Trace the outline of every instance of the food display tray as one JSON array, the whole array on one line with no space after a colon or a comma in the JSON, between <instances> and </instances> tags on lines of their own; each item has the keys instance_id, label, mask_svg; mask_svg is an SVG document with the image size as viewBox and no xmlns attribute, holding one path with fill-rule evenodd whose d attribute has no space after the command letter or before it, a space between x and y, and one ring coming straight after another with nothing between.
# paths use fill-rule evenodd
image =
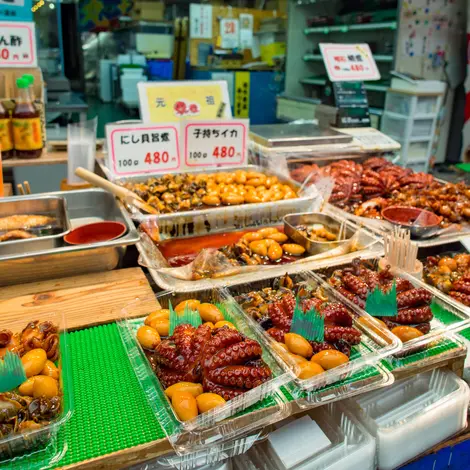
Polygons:
<instances>
[{"instance_id":1,"label":"food display tray","mask_svg":"<svg viewBox=\"0 0 470 470\"><path fill-rule=\"evenodd\" d=\"M262 213L264 219L270 222L281 220L283 216L291 212L306 211L311 210L314 203L319 197L315 187L305 189L305 194L293 199L270 202L219 207L177 212L158 215L159 226L162 233L171 233L175 235L203 234L219 227L222 221L229 220L242 226L247 218L251 218ZM299 192L301 185L276 171L267 168L254 165L246 165L228 169L224 168L200 170L186 172L193 174L209 174L240 170L261 172L267 175L277 176L283 184L288 184ZM162 176L149 174L144 176L131 178L123 178L113 181L119 184L127 182L136 183L146 181L148 178ZM145 220L156 216L133 213L132 217L139 221ZM181 172L167 174L181 174Z\"/></svg>"},{"instance_id":2,"label":"food display tray","mask_svg":"<svg viewBox=\"0 0 470 470\"><path fill-rule=\"evenodd\" d=\"M219 302L228 308L231 321L242 334L259 342L263 348L263 359L270 367L273 375L271 379L220 406L202 414L189 421L180 421L172 407L142 348L136 338L136 330L144 324L145 317L136 318L133 312L142 299L139 299L123 308L122 319L118 322L119 332L139 382L157 419L177 454L181 455L196 452L210 445L222 444L263 426L282 419L291 411L278 389L288 383L290 378L279 365L271 350L264 345L258 331L251 326L239 309L233 308L229 297L226 292L214 289L193 295L164 292L153 297L162 308L168 308L170 303L175 306L182 301L195 298L203 302ZM258 409L264 404L269 404L265 409ZM230 417L236 417L236 419L227 421ZM258 410L255 414L248 412Z\"/></svg>"},{"instance_id":3,"label":"food display tray","mask_svg":"<svg viewBox=\"0 0 470 470\"><path fill-rule=\"evenodd\" d=\"M56 221L53 225L57 232L52 235L38 236L35 238L0 242L0 260L19 258L23 256L25 252L39 252L60 247L63 243L62 238L71 230L71 225L68 214L67 207L67 203L64 197L48 195L37 195L33 197L29 196L10 197L0 201L0 217L4 217L18 215L35 215L50 216L54 217Z\"/></svg>"},{"instance_id":4,"label":"food display tray","mask_svg":"<svg viewBox=\"0 0 470 470\"><path fill-rule=\"evenodd\" d=\"M157 285L164 290L172 290L178 292L195 292L216 287L232 286L249 282L262 280L268 277L273 278L287 273L292 274L300 272L349 262L359 255L365 259L374 258L383 255L383 247L381 239L366 229L361 232L361 244L367 249L331 258L310 260L305 258L293 263L280 265L264 266L257 270L219 278L208 278L195 281L178 279L152 268L152 261L151 256L140 242L137 245L143 265L149 268L149 273ZM211 230L210 234L240 229L229 221L216 230ZM256 230L262 227L253 220L250 225L244 227L245 229L252 228ZM347 230L357 231L358 227L346 220ZM278 222L272 226L279 226L281 222ZM261 224L265 226L269 224Z\"/></svg>"},{"instance_id":5,"label":"food display tray","mask_svg":"<svg viewBox=\"0 0 470 470\"><path fill-rule=\"evenodd\" d=\"M308 272L303 272L290 277L293 281L303 283L312 290L321 289L330 302L340 302L347 306L353 316L353 325L362 333L361 344L351 347L351 356L349 362L307 379L299 379L292 365L286 362L277 343L249 314L245 313L235 297L240 295L270 287L273 280L264 280L231 287L227 289L231 302L246 318L251 327L257 331L267 348L271 349L279 362L299 391L306 392L303 396L296 394L296 398L302 398L300 405L308 406L322 404L322 398L327 402L331 400L331 389L327 390L325 394L315 394L321 389L337 382L339 395L344 398L349 392L353 393L359 390L361 383L355 383L353 387L342 386L346 384L347 379L371 366L375 366L383 359L399 351L402 345L401 341L382 326L378 326L373 330L357 320L361 319L373 321L368 314L340 296L331 287L318 277ZM367 379L363 385L367 390Z\"/></svg>"},{"instance_id":6,"label":"food display tray","mask_svg":"<svg viewBox=\"0 0 470 470\"><path fill-rule=\"evenodd\" d=\"M60 246L36 251L29 251L18 253L0 261L0 285L7 285L34 281L39 278L44 279L115 269L124 254L126 246L134 244L139 241L139 235L129 215L122 205L109 193L100 189L81 190L50 193L46 196L64 198L66 202L68 215L72 228L89 223L101 221L117 221L125 224L127 229L125 235L115 240L84 245L68 245L62 240ZM36 195L21 197L25 199L36 199Z\"/></svg>"},{"instance_id":7,"label":"food display tray","mask_svg":"<svg viewBox=\"0 0 470 470\"><path fill-rule=\"evenodd\" d=\"M38 454L39 459L50 458L57 458L60 451L57 441L58 433L62 431L66 422L70 419L74 411L74 405L73 390L71 380L71 364L70 353L68 349L68 337L64 313L52 312L35 315L33 319L41 322L50 321L59 328L59 341L60 353L57 365L60 371L60 391L62 395L61 413L48 424L38 429L21 433L16 433L0 439L0 468L10 468L7 463L12 461L22 463L27 455ZM16 319L6 315L0 325L0 329L5 328L17 333L23 331L27 323L24 319Z\"/></svg>"},{"instance_id":8,"label":"food display tray","mask_svg":"<svg viewBox=\"0 0 470 470\"><path fill-rule=\"evenodd\" d=\"M432 293L434 306L433 313L434 317L431 323L431 329L429 333L404 343L400 351L400 355L394 360L400 361L400 357L406 357L407 355L422 351L424 347L442 339L446 334L455 333L470 326L470 311L463 308L461 304L449 301L448 297L439 291L431 289L427 284L420 280L399 269L391 269L392 274L408 280L412 284L414 288L424 288ZM314 271L315 274L325 280L329 279L335 270L345 268L350 266L350 264L345 264ZM375 259L372 264L377 268L379 259ZM347 299L344 297L340 294L340 298Z\"/></svg>"}]
</instances>

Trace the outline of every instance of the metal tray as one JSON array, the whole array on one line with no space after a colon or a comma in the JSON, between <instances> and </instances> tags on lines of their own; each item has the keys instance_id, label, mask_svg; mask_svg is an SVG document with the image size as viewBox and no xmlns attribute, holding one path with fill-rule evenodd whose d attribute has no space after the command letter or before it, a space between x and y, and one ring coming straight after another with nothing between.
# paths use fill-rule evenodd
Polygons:
<instances>
[{"instance_id":1,"label":"metal tray","mask_svg":"<svg viewBox=\"0 0 470 470\"><path fill-rule=\"evenodd\" d=\"M351 225L346 224L345 229L346 238L340 241L321 242L312 240L308 237L303 235L296 227L300 225L308 226L315 224L322 224L330 228L334 228L339 234L341 224L338 220L329 215L322 213L300 213L296 214L290 214L284 217L284 232L293 240L305 248L307 252L313 255L331 250L348 242L355 232Z\"/></svg>"},{"instance_id":2,"label":"metal tray","mask_svg":"<svg viewBox=\"0 0 470 470\"><path fill-rule=\"evenodd\" d=\"M293 199L262 203L237 205L178 212L158 215L159 224L164 231L191 234L201 234L197 227L204 227L207 232L218 226L219 220L234 219L243 220L261 214L270 221L275 222L281 220L284 215L293 212L312 210L312 205L318 197L316 189L311 188L307 195ZM299 191L301 185L293 180L264 167L253 165L246 165L232 168L236 170L258 171L268 175L277 176L283 184L287 184ZM115 180L116 183L145 181L150 178L163 175L151 174L133 178L123 178ZM231 171L225 168L190 171L190 173L217 173ZM140 214L132 216L140 221L148 219L156 216ZM181 172L175 172L167 174L181 174Z\"/></svg>"},{"instance_id":3,"label":"metal tray","mask_svg":"<svg viewBox=\"0 0 470 470\"><path fill-rule=\"evenodd\" d=\"M19 201L23 202L40 200L44 198L62 198L66 201L67 212L71 228L89 223L106 220L122 222L127 226L127 233L122 237L114 240L84 245L69 245L60 237L51 244L31 249L29 247L21 252L0 255L0 267L4 267L3 262L28 258L39 258L44 256L82 252L89 252L96 249L124 246L135 244L139 239L139 235L131 219L121 204L109 193L100 189L80 190L48 193L42 196L32 195L10 198L14 202Z\"/></svg>"},{"instance_id":4,"label":"metal tray","mask_svg":"<svg viewBox=\"0 0 470 470\"><path fill-rule=\"evenodd\" d=\"M24 254L26 252L46 250L61 246L63 237L71 230L71 226L67 211L67 204L64 197L43 195L32 197L10 197L0 201L0 217L6 217L16 215L40 215L53 217L57 220L53 227L57 229L57 233L50 235L39 236L35 238L20 240L15 240L0 242L0 260L5 259L11 259L12 256Z\"/></svg>"},{"instance_id":5,"label":"metal tray","mask_svg":"<svg viewBox=\"0 0 470 470\"><path fill-rule=\"evenodd\" d=\"M269 266L265 266L261 269L231 276L224 277L217 279L208 278L195 281L177 279L154 269L148 269L151 276L157 285L164 290L171 290L177 292L193 292L215 288L220 288L226 286L232 286L249 282L260 281L264 279L278 277L286 273L292 274L304 271L338 265L350 262L355 258L359 256L364 259L368 259L378 257L383 255L383 246L380 238L367 230L363 230L363 237L361 240L364 246L371 245L367 249L332 258L320 260L309 260L306 258L297 262L289 264ZM138 243L137 247L144 263L149 266L150 262L143 247ZM357 230L356 226L347 220L346 222L348 229ZM262 227L253 227L254 230Z\"/></svg>"}]
</instances>

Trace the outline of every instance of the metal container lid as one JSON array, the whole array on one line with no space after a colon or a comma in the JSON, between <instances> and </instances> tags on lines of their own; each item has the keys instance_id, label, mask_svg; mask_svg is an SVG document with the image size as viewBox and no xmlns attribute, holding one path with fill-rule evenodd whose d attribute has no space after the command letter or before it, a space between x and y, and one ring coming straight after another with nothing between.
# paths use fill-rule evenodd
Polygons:
<instances>
[{"instance_id":1,"label":"metal container lid","mask_svg":"<svg viewBox=\"0 0 470 470\"><path fill-rule=\"evenodd\" d=\"M332 129L320 129L316 124L281 124L259 125L250 127L250 136L251 140L266 147L301 146L309 146L339 144L347 144L352 141L352 137Z\"/></svg>"}]
</instances>

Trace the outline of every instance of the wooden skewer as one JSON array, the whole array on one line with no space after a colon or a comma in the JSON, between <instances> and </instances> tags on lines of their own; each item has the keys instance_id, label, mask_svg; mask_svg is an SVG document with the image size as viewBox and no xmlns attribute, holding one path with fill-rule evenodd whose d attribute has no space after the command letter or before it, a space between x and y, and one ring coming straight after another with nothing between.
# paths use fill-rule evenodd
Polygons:
<instances>
[{"instance_id":1,"label":"wooden skewer","mask_svg":"<svg viewBox=\"0 0 470 470\"><path fill-rule=\"evenodd\" d=\"M30 185L28 181L24 181L23 183L26 191L26 194L31 194L31 189Z\"/></svg>"},{"instance_id":2,"label":"wooden skewer","mask_svg":"<svg viewBox=\"0 0 470 470\"><path fill-rule=\"evenodd\" d=\"M20 195L24 195L26 194L22 184L18 183L20 184L17 184L17 188L20 194Z\"/></svg>"}]
</instances>

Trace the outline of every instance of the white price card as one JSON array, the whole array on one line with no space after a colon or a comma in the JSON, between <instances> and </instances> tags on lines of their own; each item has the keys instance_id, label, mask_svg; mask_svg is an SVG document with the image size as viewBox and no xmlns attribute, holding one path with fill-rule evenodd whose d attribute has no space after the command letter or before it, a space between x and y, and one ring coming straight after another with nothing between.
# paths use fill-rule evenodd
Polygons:
<instances>
[{"instance_id":1,"label":"white price card","mask_svg":"<svg viewBox=\"0 0 470 470\"><path fill-rule=\"evenodd\" d=\"M212 5L190 4L190 39L212 39L212 14L213 10Z\"/></svg>"},{"instance_id":2,"label":"white price card","mask_svg":"<svg viewBox=\"0 0 470 470\"><path fill-rule=\"evenodd\" d=\"M324 43L319 45L323 58L324 63L329 77L332 82L345 81L371 81L380 79L380 74L368 44L348 44Z\"/></svg>"},{"instance_id":3,"label":"white price card","mask_svg":"<svg viewBox=\"0 0 470 470\"><path fill-rule=\"evenodd\" d=\"M221 19L220 24L221 48L233 49L239 47L239 39L240 35L239 28L239 19Z\"/></svg>"},{"instance_id":4,"label":"white price card","mask_svg":"<svg viewBox=\"0 0 470 470\"><path fill-rule=\"evenodd\" d=\"M181 124L183 144L184 164L186 168L206 167L217 166L232 166L245 164L247 157L247 144L249 121L245 119L238 120L189 121Z\"/></svg>"},{"instance_id":5,"label":"white price card","mask_svg":"<svg viewBox=\"0 0 470 470\"><path fill-rule=\"evenodd\" d=\"M4 22L0 21L0 67L31 67L37 65L36 43L35 24L32 22Z\"/></svg>"},{"instance_id":6,"label":"white price card","mask_svg":"<svg viewBox=\"0 0 470 470\"><path fill-rule=\"evenodd\" d=\"M179 125L174 123L166 124L124 124L120 125L110 124L106 126L108 154L107 165L114 177L121 177L162 173L179 170L181 163L179 144Z\"/></svg>"}]
</instances>

